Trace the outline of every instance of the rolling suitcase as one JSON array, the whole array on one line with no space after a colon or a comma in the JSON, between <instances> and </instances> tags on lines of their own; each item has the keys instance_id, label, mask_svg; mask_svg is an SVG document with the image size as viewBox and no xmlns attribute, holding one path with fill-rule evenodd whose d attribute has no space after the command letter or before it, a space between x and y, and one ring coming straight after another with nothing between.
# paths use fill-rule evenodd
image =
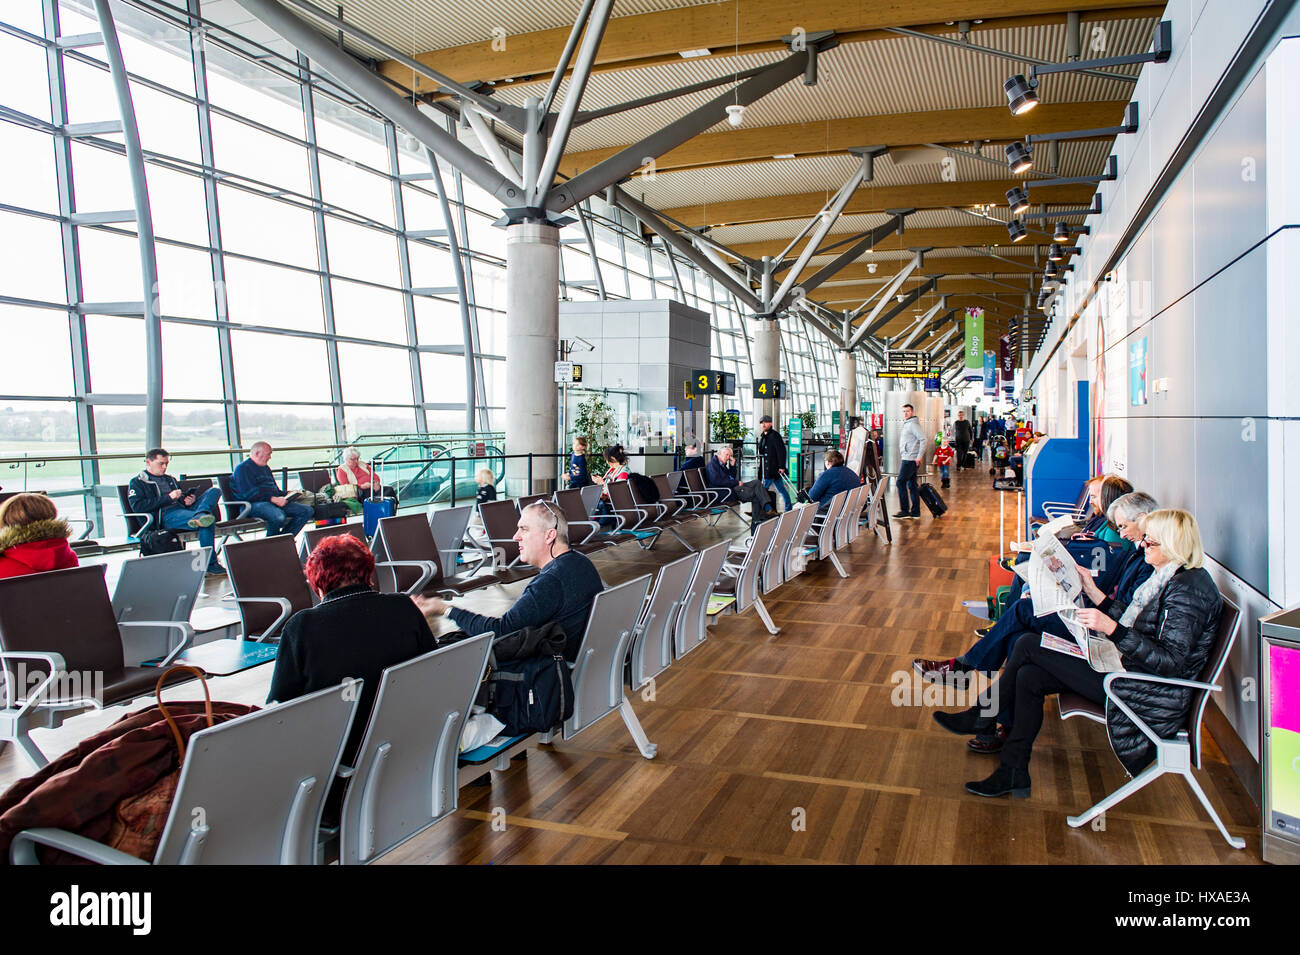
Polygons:
<instances>
[{"instance_id":1,"label":"rolling suitcase","mask_svg":"<svg viewBox=\"0 0 1300 955\"><path fill-rule=\"evenodd\" d=\"M394 502L389 497L377 500L369 499L362 502L363 528L366 538L372 538L376 532L378 523L381 518L393 516L395 512Z\"/></svg>"},{"instance_id":2,"label":"rolling suitcase","mask_svg":"<svg viewBox=\"0 0 1300 955\"><path fill-rule=\"evenodd\" d=\"M927 482L920 485L919 496L934 517L942 516L947 511L947 506L933 486Z\"/></svg>"}]
</instances>

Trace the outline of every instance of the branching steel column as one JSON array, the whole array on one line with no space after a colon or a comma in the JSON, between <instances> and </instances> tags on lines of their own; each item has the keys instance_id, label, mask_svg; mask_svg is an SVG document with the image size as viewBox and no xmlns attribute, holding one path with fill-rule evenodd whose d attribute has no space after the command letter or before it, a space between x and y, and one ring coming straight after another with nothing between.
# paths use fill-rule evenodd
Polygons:
<instances>
[{"instance_id":1,"label":"branching steel column","mask_svg":"<svg viewBox=\"0 0 1300 955\"><path fill-rule=\"evenodd\" d=\"M905 217L915 210L906 210L895 214L890 221L873 229L839 255L830 263L799 284L806 294L817 288L847 265L853 262L866 250L873 248L875 244L893 234L902 231Z\"/></svg>"},{"instance_id":2,"label":"branching steel column","mask_svg":"<svg viewBox=\"0 0 1300 955\"><path fill-rule=\"evenodd\" d=\"M144 160L129 84L109 0L93 0L122 122L122 131L136 217L144 307L146 392L145 419L145 449L160 447L162 443L163 370L161 320L154 235Z\"/></svg>"},{"instance_id":3,"label":"branching steel column","mask_svg":"<svg viewBox=\"0 0 1300 955\"><path fill-rule=\"evenodd\" d=\"M446 227L449 247L458 293L458 301L462 324L466 381L466 428L469 433L475 432L474 421L475 398L477 393L476 354L476 337L472 332L465 272L455 225L453 221L438 160L432 151L426 148L426 158L429 163Z\"/></svg>"}]
</instances>

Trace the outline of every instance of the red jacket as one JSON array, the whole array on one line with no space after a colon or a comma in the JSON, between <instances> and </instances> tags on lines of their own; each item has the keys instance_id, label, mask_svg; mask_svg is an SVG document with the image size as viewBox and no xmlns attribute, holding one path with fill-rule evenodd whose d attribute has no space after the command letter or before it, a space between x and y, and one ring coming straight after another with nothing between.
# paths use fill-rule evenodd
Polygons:
<instances>
[{"instance_id":1,"label":"red jacket","mask_svg":"<svg viewBox=\"0 0 1300 955\"><path fill-rule=\"evenodd\" d=\"M950 446L947 447L941 446L934 452L934 463L937 465L947 465L951 463L955 454L954 449Z\"/></svg>"},{"instance_id":2,"label":"red jacket","mask_svg":"<svg viewBox=\"0 0 1300 955\"><path fill-rule=\"evenodd\" d=\"M78 566L78 560L67 541L68 529L66 523L60 520L49 520L0 530L0 579Z\"/></svg>"}]
</instances>

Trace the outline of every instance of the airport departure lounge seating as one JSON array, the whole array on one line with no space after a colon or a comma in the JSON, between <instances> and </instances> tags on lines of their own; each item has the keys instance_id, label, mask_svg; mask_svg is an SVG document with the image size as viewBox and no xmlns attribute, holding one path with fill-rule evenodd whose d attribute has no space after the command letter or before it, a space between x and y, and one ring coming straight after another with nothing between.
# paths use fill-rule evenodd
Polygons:
<instances>
[{"instance_id":1,"label":"airport departure lounge seating","mask_svg":"<svg viewBox=\"0 0 1300 955\"><path fill-rule=\"evenodd\" d=\"M660 567L637 624L636 633L629 656L629 686L636 691L670 666L673 658L673 642L678 620L690 594L690 586L696 566L701 558L700 553L693 553Z\"/></svg>"},{"instance_id":2,"label":"airport departure lounge seating","mask_svg":"<svg viewBox=\"0 0 1300 955\"><path fill-rule=\"evenodd\" d=\"M500 581L492 574L472 575L445 575L429 522L425 516L417 513L380 518L372 548L376 561L376 575L380 590L387 592L402 592L412 594L436 594L448 597L466 593Z\"/></svg>"},{"instance_id":3,"label":"airport departure lounge seating","mask_svg":"<svg viewBox=\"0 0 1300 955\"><path fill-rule=\"evenodd\" d=\"M678 659L698 647L707 637L707 614L709 600L713 593L731 542L724 539L699 551L699 559L692 574L688 594L674 633L675 653Z\"/></svg>"},{"instance_id":4,"label":"airport departure lounge seating","mask_svg":"<svg viewBox=\"0 0 1300 955\"><path fill-rule=\"evenodd\" d=\"M731 608L738 616L753 606L768 631L774 635L779 632L765 606L758 591L758 576L766 558L770 545L780 523L779 519L770 519L760 523L755 530L743 555L739 560L730 559L722 565L722 574L714 588L715 593L733 596L737 599ZM728 558L737 557L734 550Z\"/></svg>"},{"instance_id":5,"label":"airport departure lounge seating","mask_svg":"<svg viewBox=\"0 0 1300 955\"><path fill-rule=\"evenodd\" d=\"M308 585L293 538L288 535L277 535L253 540L234 542L226 546L225 553L232 592L226 599L234 601L241 613L244 639L264 642L278 635L285 622L296 612L314 606L315 599Z\"/></svg>"}]
</instances>

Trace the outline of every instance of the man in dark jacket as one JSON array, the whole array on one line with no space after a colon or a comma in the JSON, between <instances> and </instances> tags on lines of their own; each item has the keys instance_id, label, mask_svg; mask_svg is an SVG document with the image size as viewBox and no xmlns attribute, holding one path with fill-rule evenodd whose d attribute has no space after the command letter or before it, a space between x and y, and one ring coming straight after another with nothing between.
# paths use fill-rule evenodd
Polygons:
<instances>
[{"instance_id":1,"label":"man in dark jacket","mask_svg":"<svg viewBox=\"0 0 1300 955\"><path fill-rule=\"evenodd\" d=\"M752 502L751 513L752 519L756 521L776 514L772 499L760 481L739 482L733 449L725 445L716 452L705 467L705 483L711 489L727 491L719 500L719 504L731 501Z\"/></svg>"},{"instance_id":2,"label":"man in dark jacket","mask_svg":"<svg viewBox=\"0 0 1300 955\"><path fill-rule=\"evenodd\" d=\"M954 442L958 470L965 468L968 464L967 454L970 449L972 438L971 424L965 418L964 411L958 411L957 420L954 425Z\"/></svg>"},{"instance_id":3,"label":"man in dark jacket","mask_svg":"<svg viewBox=\"0 0 1300 955\"><path fill-rule=\"evenodd\" d=\"M841 452L835 448L825 452L825 461L826 467L809 490L807 496L809 500L819 504L819 513L824 512L829 508L831 500L840 492L861 486L861 478L845 465L845 460Z\"/></svg>"},{"instance_id":4,"label":"man in dark jacket","mask_svg":"<svg viewBox=\"0 0 1300 955\"><path fill-rule=\"evenodd\" d=\"M770 492L775 486L784 502L784 510L790 510L791 502L784 477L787 472L787 459L785 443L781 436L773 427L771 415L765 415L760 418L760 434L757 446L759 469L759 476L765 489Z\"/></svg>"},{"instance_id":5,"label":"man in dark jacket","mask_svg":"<svg viewBox=\"0 0 1300 955\"><path fill-rule=\"evenodd\" d=\"M226 571L216 558L214 532L212 528L215 522L214 512L220 499L220 490L213 486L199 495L193 492L185 493L177 480L166 473L170 460L169 453L160 447L147 452L144 469L128 483L128 503L132 513L148 515L153 519L148 529L196 530L200 546L209 548L208 574L214 576L225 575Z\"/></svg>"},{"instance_id":6,"label":"man in dark jacket","mask_svg":"<svg viewBox=\"0 0 1300 955\"><path fill-rule=\"evenodd\" d=\"M289 499L276 483L268 463L274 451L268 443L260 441L251 446L249 458L239 464L231 475L230 486L237 500L250 502L252 506L245 516L263 519L267 523L267 537L283 533L294 535L314 516L314 509Z\"/></svg>"},{"instance_id":7,"label":"man in dark jacket","mask_svg":"<svg viewBox=\"0 0 1300 955\"><path fill-rule=\"evenodd\" d=\"M684 446L684 454L681 466L681 470L697 469L702 469L706 467L706 463L703 456L699 452L699 447L697 443L692 442Z\"/></svg>"}]
</instances>

